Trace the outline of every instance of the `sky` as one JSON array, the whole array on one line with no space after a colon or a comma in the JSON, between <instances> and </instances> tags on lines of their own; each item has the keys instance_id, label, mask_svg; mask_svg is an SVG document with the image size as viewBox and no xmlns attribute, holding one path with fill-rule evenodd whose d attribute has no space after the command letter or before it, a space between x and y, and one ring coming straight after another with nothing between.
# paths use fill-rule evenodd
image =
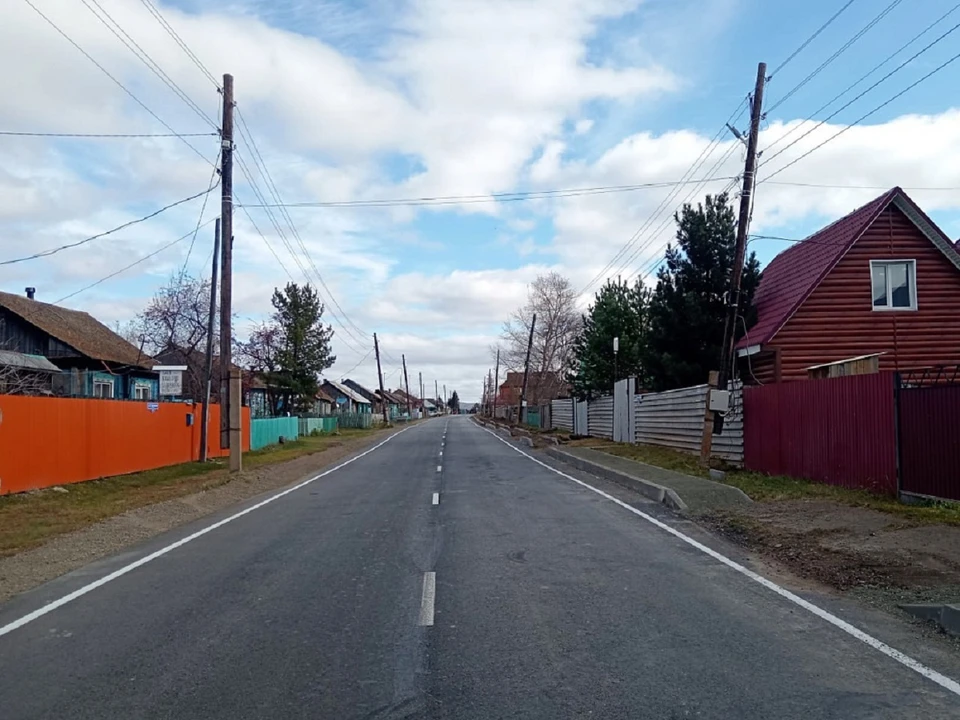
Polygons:
<instances>
[{"instance_id":1,"label":"sky","mask_svg":"<svg viewBox=\"0 0 960 720\"><path fill-rule=\"evenodd\" d=\"M901 185L952 238L960 237L960 61L952 62L960 37L960 5L950 0L807 0L299 0L11 0L0 4L0 62L0 94L0 263L79 242L209 189L216 181L221 76L235 76L236 120L234 302L239 338L269 315L272 291L290 281L318 285L333 329L336 362L326 375L377 385L371 333L380 337L386 387L399 387L405 355L412 390L421 375L430 395L435 382L469 402L478 399L502 322L524 301L528 282L550 270L569 277L586 307L605 277L653 279L680 205L728 189L737 200L745 150L724 123L746 132L758 62L768 64L751 234L800 239L895 185ZM0 266L0 290L37 287L37 299L87 311L110 326L129 321L181 267L196 276L208 274L221 191L216 189L102 238L39 258ZM10 135L2 133L173 134L179 137L73 138ZM748 246L764 264L790 243L757 237ZM432 203L373 205L368 201L453 198Z\"/></svg>"}]
</instances>

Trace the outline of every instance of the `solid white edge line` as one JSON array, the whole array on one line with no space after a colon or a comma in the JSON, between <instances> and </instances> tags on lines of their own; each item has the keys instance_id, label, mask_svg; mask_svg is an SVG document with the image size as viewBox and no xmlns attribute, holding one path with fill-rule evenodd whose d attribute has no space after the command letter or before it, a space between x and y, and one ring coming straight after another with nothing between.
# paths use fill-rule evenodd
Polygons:
<instances>
[{"instance_id":1,"label":"solid white edge line","mask_svg":"<svg viewBox=\"0 0 960 720\"><path fill-rule=\"evenodd\" d=\"M823 609L679 531L663 522L600 490L541 461L516 447L486 428L478 426L499 441L525 457L547 469L586 488L647 521L707 555L847 633L871 647L939 685L953 694L960 696L960 683L924 665L920 662Z\"/></svg>"},{"instance_id":2,"label":"solid white edge line","mask_svg":"<svg viewBox=\"0 0 960 720\"><path fill-rule=\"evenodd\" d=\"M425 572L423 582L421 606L418 621L418 626L434 626L434 613L436 589L436 572Z\"/></svg>"},{"instance_id":3,"label":"solid white edge line","mask_svg":"<svg viewBox=\"0 0 960 720\"><path fill-rule=\"evenodd\" d=\"M432 505L438 505L439 503L439 494L438 492L434 492L432 496Z\"/></svg>"},{"instance_id":4,"label":"solid white edge line","mask_svg":"<svg viewBox=\"0 0 960 720\"><path fill-rule=\"evenodd\" d=\"M0 627L0 636L5 635L47 614L140 567L208 533L279 499L362 458L378 449L409 428L405 428L388 437L378 444L339 464L230 516L210 525L112 572L107 575L39 608L8 624Z\"/></svg>"}]
</instances>

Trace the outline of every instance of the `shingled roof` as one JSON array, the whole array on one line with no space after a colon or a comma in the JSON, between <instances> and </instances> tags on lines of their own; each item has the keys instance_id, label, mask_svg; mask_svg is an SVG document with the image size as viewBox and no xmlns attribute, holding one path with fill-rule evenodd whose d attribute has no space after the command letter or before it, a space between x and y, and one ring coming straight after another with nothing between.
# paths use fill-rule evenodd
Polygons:
<instances>
[{"instance_id":1,"label":"shingled roof","mask_svg":"<svg viewBox=\"0 0 960 720\"><path fill-rule=\"evenodd\" d=\"M149 369L155 364L154 360L87 313L33 300L26 297L0 291L0 306L85 356L96 360Z\"/></svg>"},{"instance_id":2,"label":"shingled roof","mask_svg":"<svg viewBox=\"0 0 960 720\"><path fill-rule=\"evenodd\" d=\"M895 187L777 255L764 269L754 300L758 321L737 344L737 348L762 345L770 341L865 231L890 204L894 203L955 264L960 268L960 258L953 244L900 187Z\"/></svg>"}]
</instances>

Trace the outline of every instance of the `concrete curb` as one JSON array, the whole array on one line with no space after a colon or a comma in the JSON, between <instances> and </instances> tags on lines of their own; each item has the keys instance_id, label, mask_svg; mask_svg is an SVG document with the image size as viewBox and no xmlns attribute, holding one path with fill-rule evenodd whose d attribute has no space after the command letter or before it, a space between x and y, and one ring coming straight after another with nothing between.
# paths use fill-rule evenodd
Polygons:
<instances>
[{"instance_id":1,"label":"concrete curb","mask_svg":"<svg viewBox=\"0 0 960 720\"><path fill-rule=\"evenodd\" d=\"M555 448L547 448L546 453L550 456L581 470L631 489L657 502L662 503L683 513L687 510L687 506L675 491L655 483L623 473L575 456Z\"/></svg>"},{"instance_id":2,"label":"concrete curb","mask_svg":"<svg viewBox=\"0 0 960 720\"><path fill-rule=\"evenodd\" d=\"M920 619L933 622L940 626L944 632L954 636L960 636L960 605L951 604L930 603L932 604L903 604L898 607L909 614Z\"/></svg>"}]
</instances>

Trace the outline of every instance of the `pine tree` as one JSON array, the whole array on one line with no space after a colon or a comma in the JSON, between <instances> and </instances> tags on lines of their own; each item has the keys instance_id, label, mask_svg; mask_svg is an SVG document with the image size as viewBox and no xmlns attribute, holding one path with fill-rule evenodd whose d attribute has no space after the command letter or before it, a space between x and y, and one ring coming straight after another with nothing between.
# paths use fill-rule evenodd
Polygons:
<instances>
[{"instance_id":1,"label":"pine tree","mask_svg":"<svg viewBox=\"0 0 960 720\"><path fill-rule=\"evenodd\" d=\"M665 263L658 272L658 281L649 305L649 332L645 365L649 373L651 389L658 391L705 383L710 370L718 369L726 315L725 296L728 292L736 239L736 216L726 193L715 197L707 196L704 203L695 207L686 204L675 217L677 225L676 246L667 246ZM744 265L737 337L741 336L751 321L748 313L760 276L759 264L752 252Z\"/></svg>"},{"instance_id":2,"label":"pine tree","mask_svg":"<svg viewBox=\"0 0 960 720\"><path fill-rule=\"evenodd\" d=\"M452 413L459 413L460 403L459 397L457 392L458 391L454 390L451 395L449 401L449 407Z\"/></svg>"},{"instance_id":3,"label":"pine tree","mask_svg":"<svg viewBox=\"0 0 960 720\"><path fill-rule=\"evenodd\" d=\"M646 308L648 301L648 293L639 281L632 287L622 282L608 281L597 294L595 301L583 319L583 328L575 343L572 364L567 375L575 396L579 398L589 398L611 393L616 379L636 377L640 386L646 382L643 361L646 331ZM615 360L613 350L614 337L619 338L619 349Z\"/></svg>"}]
</instances>

